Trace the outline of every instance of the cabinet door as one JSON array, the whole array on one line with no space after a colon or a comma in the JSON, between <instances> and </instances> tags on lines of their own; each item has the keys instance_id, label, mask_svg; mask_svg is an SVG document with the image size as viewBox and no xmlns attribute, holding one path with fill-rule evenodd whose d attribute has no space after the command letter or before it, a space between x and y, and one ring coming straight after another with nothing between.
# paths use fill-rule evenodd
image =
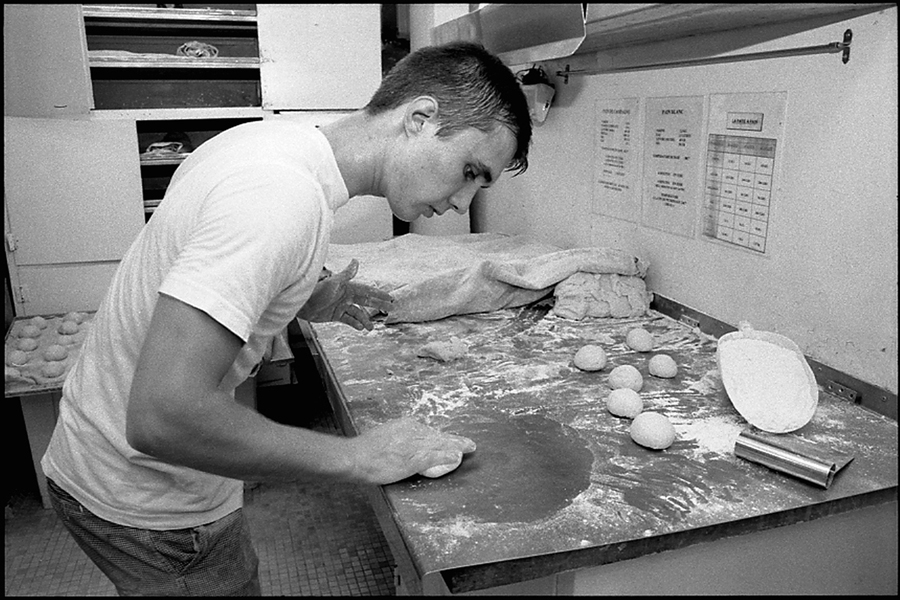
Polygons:
<instances>
[{"instance_id":1,"label":"cabinet door","mask_svg":"<svg viewBox=\"0 0 900 600\"><path fill-rule=\"evenodd\" d=\"M74 115L87 115L93 106L93 101L84 29L80 5L4 4L4 115L32 117L70 117Z\"/></svg>"},{"instance_id":2,"label":"cabinet door","mask_svg":"<svg viewBox=\"0 0 900 600\"><path fill-rule=\"evenodd\" d=\"M14 261L19 266L120 260L144 224L137 135L134 121L106 121L14 118L4 118L4 150L5 198L9 219L8 227L15 240Z\"/></svg>"},{"instance_id":3,"label":"cabinet door","mask_svg":"<svg viewBox=\"0 0 900 600\"><path fill-rule=\"evenodd\" d=\"M258 4L257 11L263 108L274 110L307 109L358 109L366 104L381 82L381 21L379 4Z\"/></svg>"}]
</instances>

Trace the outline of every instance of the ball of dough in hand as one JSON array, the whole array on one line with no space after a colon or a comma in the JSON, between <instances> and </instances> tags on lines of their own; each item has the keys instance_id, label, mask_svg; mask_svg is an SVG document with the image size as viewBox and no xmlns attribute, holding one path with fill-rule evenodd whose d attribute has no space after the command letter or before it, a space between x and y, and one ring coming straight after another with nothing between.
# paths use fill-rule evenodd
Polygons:
<instances>
[{"instance_id":1,"label":"ball of dough in hand","mask_svg":"<svg viewBox=\"0 0 900 600\"><path fill-rule=\"evenodd\" d=\"M650 374L657 377L666 378L672 378L677 375L678 369L676 362L669 355L659 354L652 357L649 362L648 369Z\"/></svg>"},{"instance_id":2,"label":"ball of dough in hand","mask_svg":"<svg viewBox=\"0 0 900 600\"><path fill-rule=\"evenodd\" d=\"M65 359L68 355L68 351L65 347L55 344L50 346L45 350L43 354L44 358L48 361L60 361Z\"/></svg>"},{"instance_id":3,"label":"ball of dough in hand","mask_svg":"<svg viewBox=\"0 0 900 600\"><path fill-rule=\"evenodd\" d=\"M642 387L643 383L643 377L636 368L630 365L620 365L612 370L608 378L608 384L613 390L621 388L629 388L638 393Z\"/></svg>"},{"instance_id":4,"label":"ball of dough in hand","mask_svg":"<svg viewBox=\"0 0 900 600\"><path fill-rule=\"evenodd\" d=\"M7 356L6 362L10 365L15 366L21 366L27 363L28 359L28 355L24 351L16 349L11 351Z\"/></svg>"},{"instance_id":5,"label":"ball of dough in hand","mask_svg":"<svg viewBox=\"0 0 900 600\"><path fill-rule=\"evenodd\" d=\"M33 338L21 338L17 343L17 347L18 349L26 352L35 350L38 346L37 340Z\"/></svg>"},{"instance_id":6,"label":"ball of dough in hand","mask_svg":"<svg viewBox=\"0 0 900 600\"><path fill-rule=\"evenodd\" d=\"M431 478L438 478L456 469L461 464L463 457L462 452L459 452L456 462L433 466L421 472L421 475Z\"/></svg>"},{"instance_id":7,"label":"ball of dough in hand","mask_svg":"<svg viewBox=\"0 0 900 600\"><path fill-rule=\"evenodd\" d=\"M612 391L607 399L607 408L610 413L616 416L629 418L633 418L639 415L643 409L643 402L639 394L631 388L620 388Z\"/></svg>"},{"instance_id":8,"label":"ball of dough in hand","mask_svg":"<svg viewBox=\"0 0 900 600\"><path fill-rule=\"evenodd\" d=\"M586 371L594 371L601 370L606 366L607 360L607 355L602 347L594 345L587 345L578 350L574 358L574 363L577 368Z\"/></svg>"},{"instance_id":9,"label":"ball of dough in hand","mask_svg":"<svg viewBox=\"0 0 900 600\"><path fill-rule=\"evenodd\" d=\"M635 417L630 429L630 435L633 440L640 445L648 448L661 450L667 448L674 442L676 435L674 428L667 417L659 413L651 412L644 412Z\"/></svg>"},{"instance_id":10,"label":"ball of dough in hand","mask_svg":"<svg viewBox=\"0 0 900 600\"><path fill-rule=\"evenodd\" d=\"M72 321L63 321L59 327L58 332L65 335L70 335L74 334L78 332L78 326L76 322Z\"/></svg>"},{"instance_id":11,"label":"ball of dough in hand","mask_svg":"<svg viewBox=\"0 0 900 600\"><path fill-rule=\"evenodd\" d=\"M53 378L61 376L65 371L65 367L64 363L60 362L51 362L46 364L42 368L42 373L45 377L49 378Z\"/></svg>"},{"instance_id":12,"label":"ball of dough in hand","mask_svg":"<svg viewBox=\"0 0 900 600\"><path fill-rule=\"evenodd\" d=\"M631 348L639 352L648 352L654 347L654 338L648 331L642 328L636 328L629 331L626 336L626 344Z\"/></svg>"},{"instance_id":13,"label":"ball of dough in hand","mask_svg":"<svg viewBox=\"0 0 900 600\"><path fill-rule=\"evenodd\" d=\"M37 338L41 336L41 332L40 328L34 325L24 325L21 329L18 335L21 338Z\"/></svg>"}]
</instances>

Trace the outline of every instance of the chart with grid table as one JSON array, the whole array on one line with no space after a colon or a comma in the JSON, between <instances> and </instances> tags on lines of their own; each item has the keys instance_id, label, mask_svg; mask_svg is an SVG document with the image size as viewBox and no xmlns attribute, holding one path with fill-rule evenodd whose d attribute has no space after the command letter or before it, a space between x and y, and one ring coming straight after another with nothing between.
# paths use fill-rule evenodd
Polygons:
<instances>
[{"instance_id":1,"label":"chart with grid table","mask_svg":"<svg viewBox=\"0 0 900 600\"><path fill-rule=\"evenodd\" d=\"M765 255L769 228L769 219L773 198L773 178L777 139L735 135L709 134L705 183L702 236L736 245Z\"/></svg>"}]
</instances>

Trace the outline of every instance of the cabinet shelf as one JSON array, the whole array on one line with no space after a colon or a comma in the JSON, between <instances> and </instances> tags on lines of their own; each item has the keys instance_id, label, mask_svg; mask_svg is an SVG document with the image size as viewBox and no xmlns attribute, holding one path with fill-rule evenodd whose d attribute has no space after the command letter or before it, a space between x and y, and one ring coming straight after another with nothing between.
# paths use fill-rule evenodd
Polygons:
<instances>
[{"instance_id":1,"label":"cabinet shelf","mask_svg":"<svg viewBox=\"0 0 900 600\"><path fill-rule=\"evenodd\" d=\"M255 23L257 19L256 10L241 10L200 8L196 9L184 8L161 8L119 5L83 5L83 14L86 18L99 19L112 19L124 21L140 21L144 20L156 22L163 21L187 21L210 22L214 21L240 23L238 22Z\"/></svg>"},{"instance_id":2,"label":"cabinet shelf","mask_svg":"<svg viewBox=\"0 0 900 600\"><path fill-rule=\"evenodd\" d=\"M89 65L93 68L163 68L186 69L229 69L238 68L259 69L259 57L227 57L199 58L161 54L141 53L135 53L124 51L90 50L89 55Z\"/></svg>"}]
</instances>

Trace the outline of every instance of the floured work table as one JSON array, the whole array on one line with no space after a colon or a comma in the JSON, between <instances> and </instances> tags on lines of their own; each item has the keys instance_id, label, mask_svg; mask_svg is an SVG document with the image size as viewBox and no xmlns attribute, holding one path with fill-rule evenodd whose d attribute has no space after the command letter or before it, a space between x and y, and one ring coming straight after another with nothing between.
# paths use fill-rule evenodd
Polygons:
<instances>
[{"instance_id":1,"label":"floured work table","mask_svg":"<svg viewBox=\"0 0 900 600\"><path fill-rule=\"evenodd\" d=\"M371 489L371 499L397 563L399 591L418 595L494 591L510 593L798 593L897 592L897 422L820 389L818 409L811 423L790 435L855 457L826 490L733 455L735 438L749 426L729 402L717 372L715 339L656 311L637 319L590 319L578 322L552 316L541 302L533 306L414 324L377 325L373 332L358 332L342 324L301 324L344 432L353 436L392 418L411 415L432 426L472 438L479 447L453 472L437 480L418 477ZM644 375L643 408L667 415L678 433L674 445L661 452L635 445L628 433L630 420L614 417L605 408L608 372L620 364L632 364ZM466 355L449 363L416 356L422 345L454 337L469 345ZM575 351L589 343L603 346L610 360L603 371L589 373L573 367ZM640 325L655 335L656 347L650 353L636 353L623 343L627 330ZM647 362L657 352L671 355L680 368L675 379L661 379L648 375Z\"/></svg>"}]
</instances>

